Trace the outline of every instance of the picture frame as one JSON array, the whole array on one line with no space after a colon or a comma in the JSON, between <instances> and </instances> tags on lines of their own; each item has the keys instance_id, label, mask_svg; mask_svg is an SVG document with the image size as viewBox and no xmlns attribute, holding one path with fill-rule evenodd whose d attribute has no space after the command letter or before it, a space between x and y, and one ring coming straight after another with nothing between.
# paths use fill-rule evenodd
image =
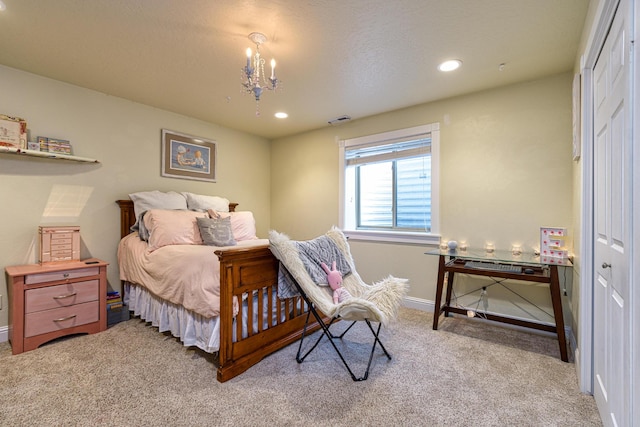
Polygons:
<instances>
[{"instance_id":1,"label":"picture frame","mask_svg":"<svg viewBox=\"0 0 640 427\"><path fill-rule=\"evenodd\" d=\"M161 176L165 177L195 180L211 182L216 182L217 143L213 140L202 138L173 131L166 129L162 129L161 138L161 148L162 152L161 169Z\"/></svg>"},{"instance_id":2,"label":"picture frame","mask_svg":"<svg viewBox=\"0 0 640 427\"><path fill-rule=\"evenodd\" d=\"M27 149L27 122L22 118L7 116L9 115L0 114L0 146L18 149Z\"/></svg>"},{"instance_id":3,"label":"picture frame","mask_svg":"<svg viewBox=\"0 0 640 427\"><path fill-rule=\"evenodd\" d=\"M581 156L581 74L578 73L574 75L572 91L572 99L573 103L572 108L572 123L573 129L572 152L572 159L577 162Z\"/></svg>"}]
</instances>

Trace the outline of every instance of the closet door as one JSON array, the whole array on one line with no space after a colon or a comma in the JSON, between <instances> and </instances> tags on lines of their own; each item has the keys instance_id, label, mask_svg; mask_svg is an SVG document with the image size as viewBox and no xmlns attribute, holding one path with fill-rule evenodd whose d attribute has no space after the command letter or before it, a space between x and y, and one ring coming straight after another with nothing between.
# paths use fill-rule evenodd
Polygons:
<instances>
[{"instance_id":1,"label":"closet door","mask_svg":"<svg viewBox=\"0 0 640 427\"><path fill-rule=\"evenodd\" d=\"M593 296L594 306L594 395L604 424L608 426L630 426L630 333L631 329L629 271L630 267L631 223L631 128L630 87L631 65L629 60L631 47L627 1L623 0L619 6L609 33L594 69L594 227L594 292Z\"/></svg>"}]
</instances>

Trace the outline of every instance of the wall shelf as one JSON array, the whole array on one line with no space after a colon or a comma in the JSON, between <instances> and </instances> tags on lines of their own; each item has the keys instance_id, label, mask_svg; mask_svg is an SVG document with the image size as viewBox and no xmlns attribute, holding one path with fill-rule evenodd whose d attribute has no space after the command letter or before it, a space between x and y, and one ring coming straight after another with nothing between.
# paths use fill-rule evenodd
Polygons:
<instances>
[{"instance_id":1,"label":"wall shelf","mask_svg":"<svg viewBox=\"0 0 640 427\"><path fill-rule=\"evenodd\" d=\"M63 153L43 152L34 150L22 149L10 147L0 146L0 154L16 154L49 159L66 160L79 162L92 163L99 163L99 161L95 159L71 155L61 154Z\"/></svg>"}]
</instances>

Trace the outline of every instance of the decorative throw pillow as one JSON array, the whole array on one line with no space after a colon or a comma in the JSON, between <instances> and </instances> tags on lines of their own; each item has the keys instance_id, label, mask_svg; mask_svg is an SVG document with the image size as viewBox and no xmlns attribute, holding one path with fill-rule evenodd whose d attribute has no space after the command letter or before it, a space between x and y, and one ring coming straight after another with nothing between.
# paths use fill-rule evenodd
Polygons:
<instances>
[{"instance_id":1,"label":"decorative throw pillow","mask_svg":"<svg viewBox=\"0 0 640 427\"><path fill-rule=\"evenodd\" d=\"M199 217L206 217L206 213L197 212L185 210L163 210L151 209L144 215L143 220L149 233L148 246L149 251L153 251L162 247L170 245L202 245L203 241L199 231L196 219Z\"/></svg>"},{"instance_id":2,"label":"decorative throw pillow","mask_svg":"<svg viewBox=\"0 0 640 427\"><path fill-rule=\"evenodd\" d=\"M230 216L225 218L197 218L197 221L201 236L205 244L211 246L233 246L237 244L236 240L234 238L231 225L231 220Z\"/></svg>"}]
</instances>

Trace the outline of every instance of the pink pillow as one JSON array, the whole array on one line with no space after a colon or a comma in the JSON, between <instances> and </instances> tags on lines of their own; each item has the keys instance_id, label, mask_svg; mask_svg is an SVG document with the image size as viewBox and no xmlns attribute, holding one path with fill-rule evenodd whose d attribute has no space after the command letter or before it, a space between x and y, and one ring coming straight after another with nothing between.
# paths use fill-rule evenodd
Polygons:
<instances>
[{"instance_id":1,"label":"pink pillow","mask_svg":"<svg viewBox=\"0 0 640 427\"><path fill-rule=\"evenodd\" d=\"M256 228L255 219L251 211L225 212L221 212L210 209L207 212L211 218L222 218L231 217L231 226L234 239L238 242L248 240L255 240L259 238L256 235Z\"/></svg>"},{"instance_id":2,"label":"pink pillow","mask_svg":"<svg viewBox=\"0 0 640 427\"><path fill-rule=\"evenodd\" d=\"M144 220L145 226L149 232L149 250L153 251L164 246L171 245L202 245L203 241L198 226L196 218L200 217L205 218L209 215L205 212L201 212L178 210L159 210L153 209L148 211L144 216Z\"/></svg>"}]
</instances>

